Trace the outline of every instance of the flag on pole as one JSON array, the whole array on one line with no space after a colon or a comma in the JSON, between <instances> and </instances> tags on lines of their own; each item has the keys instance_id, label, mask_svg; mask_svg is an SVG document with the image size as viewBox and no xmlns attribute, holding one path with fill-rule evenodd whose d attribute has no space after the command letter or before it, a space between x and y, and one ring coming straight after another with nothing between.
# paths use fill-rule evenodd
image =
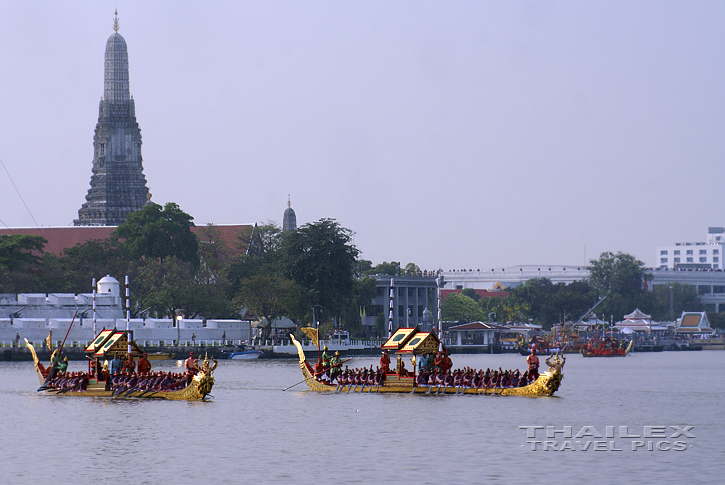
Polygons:
<instances>
[{"instance_id":1,"label":"flag on pole","mask_svg":"<svg viewBox=\"0 0 725 485\"><path fill-rule=\"evenodd\" d=\"M318 329L310 327L302 327L301 329L310 339L318 349L319 351L319 346Z\"/></svg>"}]
</instances>

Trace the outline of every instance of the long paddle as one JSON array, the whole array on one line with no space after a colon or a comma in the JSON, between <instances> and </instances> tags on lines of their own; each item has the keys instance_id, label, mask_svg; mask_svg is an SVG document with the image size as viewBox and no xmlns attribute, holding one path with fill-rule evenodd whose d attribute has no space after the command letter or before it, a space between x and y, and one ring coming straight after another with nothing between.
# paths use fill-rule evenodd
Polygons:
<instances>
[{"instance_id":1,"label":"long paddle","mask_svg":"<svg viewBox=\"0 0 725 485\"><path fill-rule=\"evenodd\" d=\"M311 378L314 378L314 375L312 375L287 388L283 389L283 391L286 391L304 382L305 382ZM332 368L340 366L344 363L352 359L350 358L335 365L329 368Z\"/></svg>"},{"instance_id":2,"label":"long paddle","mask_svg":"<svg viewBox=\"0 0 725 485\"><path fill-rule=\"evenodd\" d=\"M56 367L61 355L63 347L78 313L78 309L77 309L70 324L62 343L61 346L57 349L57 353L55 359L51 363L51 367L42 386L37 390L39 392L45 390L49 384L55 376L57 372Z\"/></svg>"}]
</instances>

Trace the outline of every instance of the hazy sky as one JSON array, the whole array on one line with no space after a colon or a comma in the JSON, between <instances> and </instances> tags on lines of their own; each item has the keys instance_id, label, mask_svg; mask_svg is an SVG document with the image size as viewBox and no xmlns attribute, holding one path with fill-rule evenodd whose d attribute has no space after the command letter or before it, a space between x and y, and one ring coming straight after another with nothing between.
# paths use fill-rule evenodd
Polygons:
<instances>
[{"instance_id":1,"label":"hazy sky","mask_svg":"<svg viewBox=\"0 0 725 485\"><path fill-rule=\"evenodd\" d=\"M94 134L103 87L104 51L117 7L122 34L128 43L131 89L143 138L144 172L155 203L176 202L201 225L281 221L289 193L300 224L330 217L356 233L355 242L366 260L413 262L426 269L492 268L524 264L581 264L605 251L631 253L652 267L657 245L706 240L707 226L723 226L723 157L725 141L725 1L584 2L510 1L433 2L116 1L4 2L0 6L0 156L39 226L71 226L90 186ZM0 169L0 226L25 227L36 225L4 170Z\"/></svg>"}]
</instances>

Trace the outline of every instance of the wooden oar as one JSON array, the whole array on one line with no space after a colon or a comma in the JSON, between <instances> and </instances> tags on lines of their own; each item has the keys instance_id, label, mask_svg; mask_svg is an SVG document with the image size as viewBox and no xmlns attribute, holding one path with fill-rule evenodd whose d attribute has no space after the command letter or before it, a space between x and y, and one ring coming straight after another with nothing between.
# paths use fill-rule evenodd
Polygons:
<instances>
[{"instance_id":1,"label":"wooden oar","mask_svg":"<svg viewBox=\"0 0 725 485\"><path fill-rule=\"evenodd\" d=\"M56 358L51 363L51 367L42 386L37 390L39 392L45 390L48 386L57 373L56 366L60 358L62 351L63 347L78 313L78 309L77 309L71 322L61 345L57 350Z\"/></svg>"},{"instance_id":2,"label":"wooden oar","mask_svg":"<svg viewBox=\"0 0 725 485\"><path fill-rule=\"evenodd\" d=\"M312 375L287 388L283 389L283 391L286 391L302 383L303 383L312 378L314 378L314 375Z\"/></svg>"}]
</instances>

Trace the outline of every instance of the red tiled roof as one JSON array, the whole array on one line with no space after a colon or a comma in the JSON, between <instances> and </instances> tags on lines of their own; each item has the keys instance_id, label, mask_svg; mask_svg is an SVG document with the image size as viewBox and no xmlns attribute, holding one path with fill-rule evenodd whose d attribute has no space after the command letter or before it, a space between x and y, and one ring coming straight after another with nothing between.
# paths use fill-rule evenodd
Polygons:
<instances>
[{"instance_id":1,"label":"red tiled roof","mask_svg":"<svg viewBox=\"0 0 725 485\"><path fill-rule=\"evenodd\" d=\"M499 330L503 327L498 326L498 325L486 323L478 321L479 322L472 322L449 327L448 331L455 330Z\"/></svg>"},{"instance_id":2,"label":"red tiled roof","mask_svg":"<svg viewBox=\"0 0 725 485\"><path fill-rule=\"evenodd\" d=\"M19 228L12 228L0 229L0 235L23 234L41 236L48 241L43 249L60 257L64 250L91 240L104 240L109 238L116 226L68 226L63 227ZM216 225L212 226L194 226L191 231L197 234L204 229L211 227L216 230L219 236L226 244L228 252L232 255L246 250L246 246L239 238L240 231L249 234L253 227L252 225ZM201 244L204 239L200 239Z\"/></svg>"}]
</instances>

